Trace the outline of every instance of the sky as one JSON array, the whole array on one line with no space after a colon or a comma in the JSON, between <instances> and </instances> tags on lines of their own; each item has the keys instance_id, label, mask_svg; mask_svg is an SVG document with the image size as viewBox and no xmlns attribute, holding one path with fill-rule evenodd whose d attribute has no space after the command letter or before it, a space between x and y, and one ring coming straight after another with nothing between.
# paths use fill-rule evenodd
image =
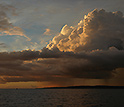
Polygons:
<instances>
[{"instance_id":1,"label":"sky","mask_svg":"<svg viewBox=\"0 0 124 107\"><path fill-rule=\"evenodd\" d=\"M124 15L123 17L124 10L123 5L124 1L122 0L60 0L7 0L0 0L0 88L32 88L51 87L58 86L93 85L111 85L124 86L124 48Z\"/></svg>"}]
</instances>

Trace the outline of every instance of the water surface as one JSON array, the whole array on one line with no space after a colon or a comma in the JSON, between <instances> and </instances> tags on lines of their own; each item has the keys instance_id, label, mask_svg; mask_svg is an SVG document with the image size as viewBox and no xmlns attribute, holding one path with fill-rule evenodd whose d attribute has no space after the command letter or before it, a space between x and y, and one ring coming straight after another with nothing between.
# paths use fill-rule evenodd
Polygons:
<instances>
[{"instance_id":1,"label":"water surface","mask_svg":"<svg viewBox=\"0 0 124 107\"><path fill-rule=\"evenodd\" d=\"M124 107L124 89L17 89L19 90L11 89L7 89L5 90L1 89L0 92L0 107Z\"/></svg>"}]
</instances>

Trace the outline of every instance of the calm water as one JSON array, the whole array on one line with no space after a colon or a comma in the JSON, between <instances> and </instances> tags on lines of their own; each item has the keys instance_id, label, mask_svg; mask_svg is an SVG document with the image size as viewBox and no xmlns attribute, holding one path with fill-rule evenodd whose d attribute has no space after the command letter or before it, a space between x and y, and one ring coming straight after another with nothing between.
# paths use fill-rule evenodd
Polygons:
<instances>
[{"instance_id":1,"label":"calm water","mask_svg":"<svg viewBox=\"0 0 124 107\"><path fill-rule=\"evenodd\" d=\"M124 89L42 89L34 89L34 90L29 89L21 90L22 89L16 90L12 89L14 90L7 89L9 90L0 90L0 107L124 107Z\"/></svg>"}]
</instances>

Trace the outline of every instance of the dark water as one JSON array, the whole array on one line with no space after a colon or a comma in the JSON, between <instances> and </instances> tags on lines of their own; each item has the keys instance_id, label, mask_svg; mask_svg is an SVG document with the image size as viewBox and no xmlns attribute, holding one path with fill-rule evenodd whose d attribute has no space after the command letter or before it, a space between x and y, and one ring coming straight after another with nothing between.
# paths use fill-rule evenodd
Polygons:
<instances>
[{"instance_id":1,"label":"dark water","mask_svg":"<svg viewBox=\"0 0 124 107\"><path fill-rule=\"evenodd\" d=\"M0 90L0 107L124 107L124 89L24 89L13 90L8 89L6 90Z\"/></svg>"}]
</instances>

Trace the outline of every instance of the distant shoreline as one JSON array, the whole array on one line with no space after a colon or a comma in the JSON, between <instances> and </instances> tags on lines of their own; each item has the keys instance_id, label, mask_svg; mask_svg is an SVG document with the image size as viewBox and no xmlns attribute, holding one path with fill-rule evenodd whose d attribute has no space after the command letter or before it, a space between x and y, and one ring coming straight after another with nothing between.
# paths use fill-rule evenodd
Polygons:
<instances>
[{"instance_id":1,"label":"distant shoreline","mask_svg":"<svg viewBox=\"0 0 124 107\"><path fill-rule=\"evenodd\" d=\"M30 89L32 90L37 89L124 89L124 86L105 86L99 85L97 86L74 86L60 87L51 87L37 88L9 88L13 90L13 89L18 90L22 89L21 90L25 89L23 90ZM3 89L1 88L0 90L10 90L8 89Z\"/></svg>"},{"instance_id":2,"label":"distant shoreline","mask_svg":"<svg viewBox=\"0 0 124 107\"><path fill-rule=\"evenodd\" d=\"M67 87L51 87L39 88L35 88L38 89L124 89L124 86L69 86Z\"/></svg>"}]
</instances>

